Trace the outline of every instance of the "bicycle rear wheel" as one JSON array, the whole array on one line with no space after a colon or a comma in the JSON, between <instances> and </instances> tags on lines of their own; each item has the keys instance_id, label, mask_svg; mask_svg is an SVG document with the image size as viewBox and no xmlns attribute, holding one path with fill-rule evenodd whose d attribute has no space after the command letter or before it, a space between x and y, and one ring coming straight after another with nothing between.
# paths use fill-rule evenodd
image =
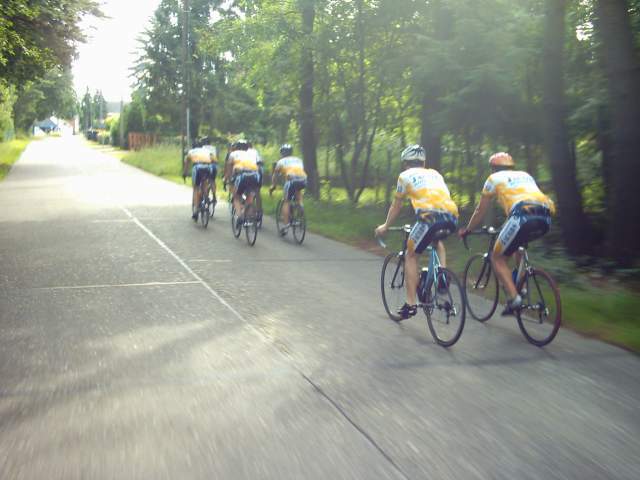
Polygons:
<instances>
[{"instance_id":1,"label":"bicycle rear wheel","mask_svg":"<svg viewBox=\"0 0 640 480\"><path fill-rule=\"evenodd\" d=\"M302 244L304 240L306 232L306 221L303 207L296 203L291 206L291 223L293 235L298 244Z\"/></svg>"},{"instance_id":2,"label":"bicycle rear wheel","mask_svg":"<svg viewBox=\"0 0 640 480\"><path fill-rule=\"evenodd\" d=\"M250 204L245 207L245 214L244 225L246 237L247 241L250 246L254 245L256 241L258 232L257 211L254 205Z\"/></svg>"},{"instance_id":3,"label":"bicycle rear wheel","mask_svg":"<svg viewBox=\"0 0 640 480\"><path fill-rule=\"evenodd\" d=\"M281 229L283 226L281 218L282 210L283 205L284 201L282 198L281 200L279 200L276 207L275 216L278 235L285 236L281 233Z\"/></svg>"},{"instance_id":4,"label":"bicycle rear wheel","mask_svg":"<svg viewBox=\"0 0 640 480\"><path fill-rule=\"evenodd\" d=\"M201 224L202 224L203 228L207 228L209 220L209 210L208 203L207 201L203 201L200 206L199 212Z\"/></svg>"},{"instance_id":5,"label":"bicycle rear wheel","mask_svg":"<svg viewBox=\"0 0 640 480\"><path fill-rule=\"evenodd\" d=\"M235 238L239 238L240 235L242 230L242 224L238 224L237 219L238 218L237 213L234 206L232 204L231 209L231 226L233 234Z\"/></svg>"},{"instance_id":6,"label":"bicycle rear wheel","mask_svg":"<svg viewBox=\"0 0 640 480\"><path fill-rule=\"evenodd\" d=\"M526 339L534 345L541 347L550 343L555 337L561 324L562 311L559 290L552 277L543 270L535 268L526 272L518 286L518 290L523 299L522 307L516 314L519 326Z\"/></svg>"},{"instance_id":7,"label":"bicycle rear wheel","mask_svg":"<svg viewBox=\"0 0 640 480\"><path fill-rule=\"evenodd\" d=\"M393 320L397 322L402 319L396 312L405 304L405 284L404 257L396 252L388 255L385 259L383 263L381 275L381 291L384 308L388 316Z\"/></svg>"},{"instance_id":8,"label":"bicycle rear wheel","mask_svg":"<svg viewBox=\"0 0 640 480\"><path fill-rule=\"evenodd\" d=\"M499 291L497 278L493 272L490 261L487 259L485 254L476 254L469 259L465 267L463 281L467 305L467 309L473 318L481 322L485 322L492 316L496 309L498 304Z\"/></svg>"},{"instance_id":9,"label":"bicycle rear wheel","mask_svg":"<svg viewBox=\"0 0 640 480\"><path fill-rule=\"evenodd\" d=\"M437 344L446 347L450 347L458 341L462 333L464 327L466 311L466 303L463 289L455 274L446 268L440 267L437 275L436 282L432 285L433 293L433 301L423 307L427 317L427 321L430 332ZM441 288L437 289L439 284Z\"/></svg>"}]
</instances>

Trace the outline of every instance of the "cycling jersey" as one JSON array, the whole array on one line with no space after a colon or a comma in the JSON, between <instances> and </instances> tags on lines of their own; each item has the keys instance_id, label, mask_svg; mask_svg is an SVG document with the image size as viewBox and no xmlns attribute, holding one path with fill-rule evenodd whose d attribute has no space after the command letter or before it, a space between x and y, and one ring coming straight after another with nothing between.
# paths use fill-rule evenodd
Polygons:
<instances>
[{"instance_id":1,"label":"cycling jersey","mask_svg":"<svg viewBox=\"0 0 640 480\"><path fill-rule=\"evenodd\" d=\"M290 180L294 178L306 179L307 175L304 169L303 161L299 158L294 156L290 156L280 159L276 164L275 169L276 173L282 174L286 179Z\"/></svg>"},{"instance_id":2,"label":"cycling jersey","mask_svg":"<svg viewBox=\"0 0 640 480\"><path fill-rule=\"evenodd\" d=\"M545 207L553 214L555 213L555 206L552 200L541 192L532 176L523 171L504 170L491 174L486 181L483 189L482 194L489 197L497 197L498 202L504 210L506 215L510 215L515 206L520 203L535 204Z\"/></svg>"},{"instance_id":3,"label":"cycling jersey","mask_svg":"<svg viewBox=\"0 0 640 480\"><path fill-rule=\"evenodd\" d=\"M202 147L194 148L188 151L187 156L187 161L190 161L192 163L217 163L217 152L215 146L204 146Z\"/></svg>"},{"instance_id":4,"label":"cycling jersey","mask_svg":"<svg viewBox=\"0 0 640 480\"><path fill-rule=\"evenodd\" d=\"M258 166L255 155L253 155L247 151L240 150L236 150L230 153L228 161L232 163L232 169L234 174L241 171L258 171Z\"/></svg>"},{"instance_id":5,"label":"cycling jersey","mask_svg":"<svg viewBox=\"0 0 640 480\"><path fill-rule=\"evenodd\" d=\"M421 168L410 168L401 173L397 183L396 198L403 199L408 197L417 215L430 212L437 212L448 213L456 217L458 216L458 210L456 205L450 197L450 193L446 185L442 176L436 170Z\"/></svg>"},{"instance_id":6,"label":"cycling jersey","mask_svg":"<svg viewBox=\"0 0 640 480\"><path fill-rule=\"evenodd\" d=\"M248 148L247 153L253 157L258 165L259 165L263 164L263 160L259 152L254 148Z\"/></svg>"}]
</instances>

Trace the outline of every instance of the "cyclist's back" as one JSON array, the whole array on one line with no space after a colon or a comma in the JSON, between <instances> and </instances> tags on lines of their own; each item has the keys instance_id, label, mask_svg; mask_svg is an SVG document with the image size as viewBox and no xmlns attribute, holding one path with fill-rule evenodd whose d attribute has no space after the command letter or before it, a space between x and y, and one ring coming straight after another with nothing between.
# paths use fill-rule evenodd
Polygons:
<instances>
[{"instance_id":1,"label":"cyclist's back","mask_svg":"<svg viewBox=\"0 0 640 480\"><path fill-rule=\"evenodd\" d=\"M458 211L456 204L452 201L448 187L447 187L441 174L435 170L419 167L414 167L406 170L401 173L398 180L396 197L408 197L415 211L418 216L434 212L447 213L457 217Z\"/></svg>"},{"instance_id":2,"label":"cyclist's back","mask_svg":"<svg viewBox=\"0 0 640 480\"><path fill-rule=\"evenodd\" d=\"M532 176L525 171L509 170L503 170L491 174L486 181L483 190L483 195L491 196L495 196L497 201L503 209L506 215L510 215L516 206L523 204L538 205L548 209L551 213L555 213L555 207L552 201L540 190Z\"/></svg>"},{"instance_id":3,"label":"cyclist's back","mask_svg":"<svg viewBox=\"0 0 640 480\"><path fill-rule=\"evenodd\" d=\"M308 178L304 168L303 160L295 156L286 156L278 161L275 168L278 172L288 180L296 179L297 178L304 179Z\"/></svg>"}]
</instances>

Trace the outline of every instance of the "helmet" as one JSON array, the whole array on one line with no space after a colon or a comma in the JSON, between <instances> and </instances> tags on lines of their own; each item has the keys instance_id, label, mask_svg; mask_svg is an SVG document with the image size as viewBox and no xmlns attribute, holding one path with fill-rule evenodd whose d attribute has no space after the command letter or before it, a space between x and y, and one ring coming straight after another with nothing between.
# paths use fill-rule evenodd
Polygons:
<instances>
[{"instance_id":1,"label":"helmet","mask_svg":"<svg viewBox=\"0 0 640 480\"><path fill-rule=\"evenodd\" d=\"M293 147L289 144L283 144L280 148L279 152L282 157L288 156L292 155L293 151Z\"/></svg>"},{"instance_id":2,"label":"helmet","mask_svg":"<svg viewBox=\"0 0 640 480\"><path fill-rule=\"evenodd\" d=\"M401 155L401 162L407 162L424 163L426 160L426 153L423 147L417 144L407 146L402 152Z\"/></svg>"},{"instance_id":3,"label":"helmet","mask_svg":"<svg viewBox=\"0 0 640 480\"><path fill-rule=\"evenodd\" d=\"M206 145L210 145L211 141L210 137L206 136L205 136L198 139L194 140L193 145L194 148L198 148L202 147Z\"/></svg>"},{"instance_id":4,"label":"helmet","mask_svg":"<svg viewBox=\"0 0 640 480\"><path fill-rule=\"evenodd\" d=\"M249 148L247 140L243 139L239 139L241 140L238 140L232 144L233 149L238 150L242 150L246 151Z\"/></svg>"},{"instance_id":5,"label":"helmet","mask_svg":"<svg viewBox=\"0 0 640 480\"><path fill-rule=\"evenodd\" d=\"M492 167L514 167L515 165L513 158L507 153L503 152L498 152L491 156L489 160L489 165Z\"/></svg>"}]
</instances>

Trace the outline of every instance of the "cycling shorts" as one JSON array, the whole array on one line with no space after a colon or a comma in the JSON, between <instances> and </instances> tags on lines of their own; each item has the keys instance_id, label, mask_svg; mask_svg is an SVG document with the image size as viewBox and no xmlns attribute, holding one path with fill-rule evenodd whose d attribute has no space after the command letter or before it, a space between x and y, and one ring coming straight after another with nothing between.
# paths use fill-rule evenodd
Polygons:
<instances>
[{"instance_id":1,"label":"cycling shorts","mask_svg":"<svg viewBox=\"0 0 640 480\"><path fill-rule=\"evenodd\" d=\"M550 210L546 207L541 205L524 202L520 202L513 207L496 240L493 253L507 256L511 256L520 246L525 246L530 242L544 236L549 230L551 223L551 217Z\"/></svg>"},{"instance_id":2,"label":"cycling shorts","mask_svg":"<svg viewBox=\"0 0 640 480\"><path fill-rule=\"evenodd\" d=\"M285 182L283 187L284 193L284 197L287 201L291 201L295 199L296 192L297 192L307 187L307 179L303 177L292 177Z\"/></svg>"},{"instance_id":3,"label":"cycling shorts","mask_svg":"<svg viewBox=\"0 0 640 480\"><path fill-rule=\"evenodd\" d=\"M235 191L236 195L242 195L247 192L253 190L257 192L259 188L259 184L258 180L259 176L257 171L247 171L235 173L234 180Z\"/></svg>"},{"instance_id":4,"label":"cycling shorts","mask_svg":"<svg viewBox=\"0 0 640 480\"><path fill-rule=\"evenodd\" d=\"M211 181L215 181L217 173L217 165L212 163L195 163L192 168L192 184L195 186L199 186L203 178L208 175Z\"/></svg>"},{"instance_id":5,"label":"cycling shorts","mask_svg":"<svg viewBox=\"0 0 640 480\"><path fill-rule=\"evenodd\" d=\"M444 238L455 231L457 227L457 218L453 215L449 213L436 211L430 212L422 212L419 216L417 221L410 231L407 247L416 253L420 254L431 244L436 240L440 240Z\"/></svg>"}]
</instances>

